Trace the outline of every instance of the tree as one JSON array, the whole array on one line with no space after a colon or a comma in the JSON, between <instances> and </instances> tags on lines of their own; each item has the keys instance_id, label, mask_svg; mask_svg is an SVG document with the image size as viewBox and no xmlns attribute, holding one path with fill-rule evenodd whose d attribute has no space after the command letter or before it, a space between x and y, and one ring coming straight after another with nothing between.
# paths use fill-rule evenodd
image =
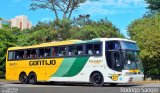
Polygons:
<instances>
[{"instance_id":1,"label":"tree","mask_svg":"<svg viewBox=\"0 0 160 93\"><path fill-rule=\"evenodd\" d=\"M152 14L160 12L160 0L145 0L148 5L147 8L148 10L149 8L150 12L149 14Z\"/></svg>"},{"instance_id":2,"label":"tree","mask_svg":"<svg viewBox=\"0 0 160 93\"><path fill-rule=\"evenodd\" d=\"M26 29L20 32L22 33L20 34L18 40L18 44L16 45L23 46L28 46L42 43L49 42L57 40L57 31L54 30L52 25L50 25L54 22L47 22L49 23L44 22L40 22L35 26L31 28L33 29Z\"/></svg>"},{"instance_id":3,"label":"tree","mask_svg":"<svg viewBox=\"0 0 160 93\"><path fill-rule=\"evenodd\" d=\"M90 20L90 15L88 14L84 15L79 15L79 17L77 18L73 18L72 23L73 26L77 26L81 27L86 25L92 22L91 18Z\"/></svg>"},{"instance_id":4,"label":"tree","mask_svg":"<svg viewBox=\"0 0 160 93\"><path fill-rule=\"evenodd\" d=\"M106 37L104 38L108 37L107 38L123 37L123 36L120 32L118 28L117 28L110 22L106 19L102 19L99 21L85 21L88 23L84 23L87 25L79 26L73 26L70 30L72 34L71 38L76 39L81 39L83 40L97 38L101 38Z\"/></svg>"},{"instance_id":5,"label":"tree","mask_svg":"<svg viewBox=\"0 0 160 93\"><path fill-rule=\"evenodd\" d=\"M14 28L11 29L10 27L2 27L4 28L0 29L0 42L1 40L0 45L0 79L3 75L4 76L5 69L5 65L6 55L8 47L11 47L16 46L17 41L18 37L18 33L20 32L20 29Z\"/></svg>"},{"instance_id":6,"label":"tree","mask_svg":"<svg viewBox=\"0 0 160 93\"><path fill-rule=\"evenodd\" d=\"M155 15L151 17L145 17L141 19L138 19L134 21L129 25L128 30L129 34L131 38L132 39L136 41L137 41L138 44L141 50L141 56L144 67L145 73L145 75L160 75L160 68L159 70L160 64L160 15Z\"/></svg>"},{"instance_id":7,"label":"tree","mask_svg":"<svg viewBox=\"0 0 160 93\"><path fill-rule=\"evenodd\" d=\"M73 11L78 8L80 4L85 2L87 0L32 0L32 2L30 6L31 8L31 10L44 9L48 9L52 11L52 13L53 11L56 17L56 20L59 20L58 10L59 11L63 13L63 18L61 19L70 19L71 16Z\"/></svg>"}]
</instances>

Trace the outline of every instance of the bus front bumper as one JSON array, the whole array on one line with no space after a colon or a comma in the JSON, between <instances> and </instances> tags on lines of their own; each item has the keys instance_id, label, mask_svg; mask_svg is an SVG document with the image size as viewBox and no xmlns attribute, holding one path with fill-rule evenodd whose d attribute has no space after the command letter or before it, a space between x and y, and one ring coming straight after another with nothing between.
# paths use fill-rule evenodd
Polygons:
<instances>
[{"instance_id":1,"label":"bus front bumper","mask_svg":"<svg viewBox=\"0 0 160 93\"><path fill-rule=\"evenodd\" d=\"M133 75L123 76L123 79L122 77L121 82L125 83L134 82L143 81L144 79L144 75L136 74L138 75Z\"/></svg>"}]
</instances>

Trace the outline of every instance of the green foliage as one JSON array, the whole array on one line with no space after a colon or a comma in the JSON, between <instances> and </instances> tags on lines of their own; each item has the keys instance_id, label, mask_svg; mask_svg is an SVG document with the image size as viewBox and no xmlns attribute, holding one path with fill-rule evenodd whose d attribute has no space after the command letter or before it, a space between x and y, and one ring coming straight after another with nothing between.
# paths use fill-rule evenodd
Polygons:
<instances>
[{"instance_id":1,"label":"green foliage","mask_svg":"<svg viewBox=\"0 0 160 93\"><path fill-rule=\"evenodd\" d=\"M147 9L149 9L149 15L153 15L155 13L160 13L160 0L145 0L147 4L148 4Z\"/></svg>"},{"instance_id":2,"label":"green foliage","mask_svg":"<svg viewBox=\"0 0 160 93\"><path fill-rule=\"evenodd\" d=\"M160 74L160 68L159 70L160 64L160 15L155 15L151 17L145 17L141 19L138 19L131 23L128 28L129 34L133 40L137 41L138 45L139 44L141 51L141 56L144 66L145 70L145 74L150 75Z\"/></svg>"},{"instance_id":3,"label":"green foliage","mask_svg":"<svg viewBox=\"0 0 160 93\"><path fill-rule=\"evenodd\" d=\"M101 38L105 37L109 38L116 37L125 37L121 34L120 33L120 32L118 28L117 28L110 22L106 19L102 20L104 19L101 20L96 22L97 21L90 21L88 22L87 20L87 24L83 26L83 25L76 27L76 26L71 28L70 31L71 29L72 34L71 38L76 39L81 39L83 40L95 38L100 38L101 36Z\"/></svg>"},{"instance_id":4,"label":"green foliage","mask_svg":"<svg viewBox=\"0 0 160 93\"><path fill-rule=\"evenodd\" d=\"M4 28L0 29L0 42L1 40L0 45L0 70L1 72L0 73L2 73L2 70L4 73L5 69L5 66L6 54L8 47L16 46L17 41L18 37L18 32L19 34L20 30L16 28L12 28L12 29L8 27L2 27ZM0 75L1 78L1 74Z\"/></svg>"},{"instance_id":5,"label":"green foliage","mask_svg":"<svg viewBox=\"0 0 160 93\"><path fill-rule=\"evenodd\" d=\"M46 42L50 42L50 41L54 40L55 33L51 27L50 25L49 27L49 25L45 23L39 22L37 25L30 30L28 29L21 31L21 33L18 39L18 45L21 46L27 46L37 44Z\"/></svg>"}]
</instances>

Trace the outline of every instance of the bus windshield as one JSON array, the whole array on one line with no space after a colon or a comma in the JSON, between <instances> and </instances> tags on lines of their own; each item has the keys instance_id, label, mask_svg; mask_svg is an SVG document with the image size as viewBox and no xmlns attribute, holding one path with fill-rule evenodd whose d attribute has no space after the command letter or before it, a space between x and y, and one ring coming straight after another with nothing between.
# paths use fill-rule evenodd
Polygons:
<instances>
[{"instance_id":1,"label":"bus windshield","mask_svg":"<svg viewBox=\"0 0 160 93\"><path fill-rule=\"evenodd\" d=\"M140 62L140 60L139 51L122 51L121 53L121 57L123 65L124 70L137 69L142 69Z\"/></svg>"},{"instance_id":2,"label":"bus windshield","mask_svg":"<svg viewBox=\"0 0 160 93\"><path fill-rule=\"evenodd\" d=\"M135 50L139 51L140 50L138 46L135 42L122 41L120 42L121 44L121 49L126 50Z\"/></svg>"},{"instance_id":3,"label":"bus windshield","mask_svg":"<svg viewBox=\"0 0 160 93\"><path fill-rule=\"evenodd\" d=\"M120 41L107 41L106 44L106 59L108 67L112 69L117 71L128 70L138 69L142 69L142 67L140 63L139 48L136 43L132 42Z\"/></svg>"}]
</instances>

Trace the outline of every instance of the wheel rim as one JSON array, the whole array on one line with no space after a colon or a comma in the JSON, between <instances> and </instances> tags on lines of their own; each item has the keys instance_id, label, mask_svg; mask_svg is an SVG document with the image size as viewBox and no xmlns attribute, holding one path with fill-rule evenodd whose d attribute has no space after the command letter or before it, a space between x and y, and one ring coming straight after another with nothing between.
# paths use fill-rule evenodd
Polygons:
<instances>
[{"instance_id":1,"label":"wheel rim","mask_svg":"<svg viewBox=\"0 0 160 93\"><path fill-rule=\"evenodd\" d=\"M101 84L102 82L102 77L98 75L96 76L95 76L94 80L95 84Z\"/></svg>"},{"instance_id":2,"label":"wheel rim","mask_svg":"<svg viewBox=\"0 0 160 93\"><path fill-rule=\"evenodd\" d=\"M20 79L21 82L25 82L27 80L27 76L24 74L23 74Z\"/></svg>"},{"instance_id":3,"label":"wheel rim","mask_svg":"<svg viewBox=\"0 0 160 93\"><path fill-rule=\"evenodd\" d=\"M37 78L35 74L33 73L32 72L29 76L29 83L32 84L36 84L37 82Z\"/></svg>"},{"instance_id":4,"label":"wheel rim","mask_svg":"<svg viewBox=\"0 0 160 93\"><path fill-rule=\"evenodd\" d=\"M32 74L30 77L30 83L35 83L36 80L34 76Z\"/></svg>"}]
</instances>

